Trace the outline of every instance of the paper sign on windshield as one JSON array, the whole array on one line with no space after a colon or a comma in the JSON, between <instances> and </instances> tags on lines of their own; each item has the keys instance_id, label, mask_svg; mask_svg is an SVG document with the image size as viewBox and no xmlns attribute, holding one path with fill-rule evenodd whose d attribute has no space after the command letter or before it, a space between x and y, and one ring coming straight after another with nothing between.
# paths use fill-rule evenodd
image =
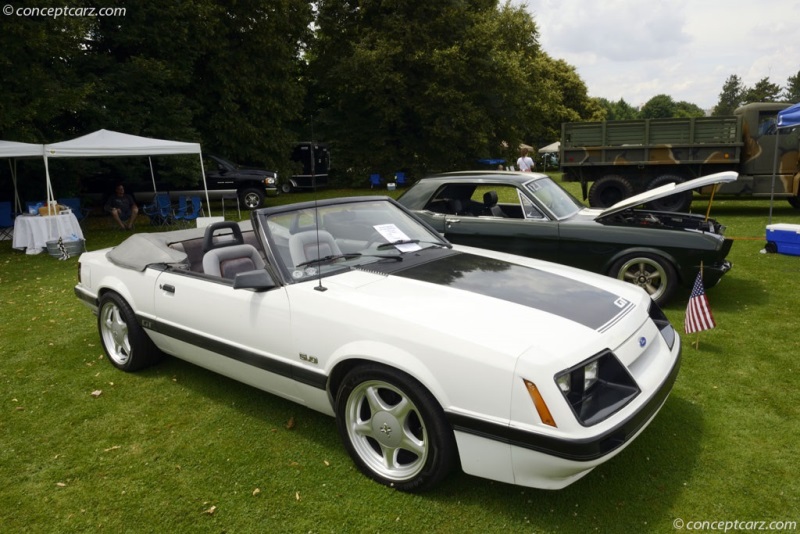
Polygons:
<instances>
[{"instance_id":1,"label":"paper sign on windshield","mask_svg":"<svg viewBox=\"0 0 800 534\"><path fill-rule=\"evenodd\" d=\"M390 223L388 224L374 225L375 230L382 236L387 239L389 243L393 243L398 250L402 252L411 252L421 250L421 247L416 243L407 243L412 240L394 224Z\"/></svg>"}]
</instances>

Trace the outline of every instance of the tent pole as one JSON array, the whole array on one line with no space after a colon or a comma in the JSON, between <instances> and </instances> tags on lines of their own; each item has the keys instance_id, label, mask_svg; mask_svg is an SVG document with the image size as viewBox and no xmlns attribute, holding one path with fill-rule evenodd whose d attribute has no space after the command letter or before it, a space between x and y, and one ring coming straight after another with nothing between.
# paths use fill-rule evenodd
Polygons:
<instances>
[{"instance_id":1,"label":"tent pole","mask_svg":"<svg viewBox=\"0 0 800 534\"><path fill-rule=\"evenodd\" d=\"M203 179L203 183L206 197L206 201L208 208L208 217L212 217L211 207L208 192L202 156L202 150L200 150L199 154L201 170L201 175Z\"/></svg>"},{"instance_id":2,"label":"tent pole","mask_svg":"<svg viewBox=\"0 0 800 534\"><path fill-rule=\"evenodd\" d=\"M16 159L9 159L9 164L11 172L13 185L14 189L15 213L22 213L22 208L21 203L18 192L17 181L17 172ZM11 164L13 160L13 165Z\"/></svg>"},{"instance_id":3,"label":"tent pole","mask_svg":"<svg viewBox=\"0 0 800 534\"><path fill-rule=\"evenodd\" d=\"M148 156L148 158L151 174L151 178L154 190L154 203L156 202L155 198L157 195L157 191L156 184L154 176L154 173L151 156Z\"/></svg>"},{"instance_id":4,"label":"tent pole","mask_svg":"<svg viewBox=\"0 0 800 534\"><path fill-rule=\"evenodd\" d=\"M777 162L778 148L780 137L780 128L777 128L777 132L775 144L773 166L773 173L772 177L771 186L770 202L768 224L772 224L772 217L774 198L774 190L776 177L777 167Z\"/></svg>"}]
</instances>

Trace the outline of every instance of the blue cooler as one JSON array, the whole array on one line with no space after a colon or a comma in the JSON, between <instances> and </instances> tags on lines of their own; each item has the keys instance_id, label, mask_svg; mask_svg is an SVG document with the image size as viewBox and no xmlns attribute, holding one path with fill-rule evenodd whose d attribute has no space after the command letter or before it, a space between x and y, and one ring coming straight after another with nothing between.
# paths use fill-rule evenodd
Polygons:
<instances>
[{"instance_id":1,"label":"blue cooler","mask_svg":"<svg viewBox=\"0 0 800 534\"><path fill-rule=\"evenodd\" d=\"M789 255L800 256L800 225L796 224L790 224L781 223L777 224L766 225L766 239L768 243L775 243L777 253Z\"/></svg>"}]
</instances>

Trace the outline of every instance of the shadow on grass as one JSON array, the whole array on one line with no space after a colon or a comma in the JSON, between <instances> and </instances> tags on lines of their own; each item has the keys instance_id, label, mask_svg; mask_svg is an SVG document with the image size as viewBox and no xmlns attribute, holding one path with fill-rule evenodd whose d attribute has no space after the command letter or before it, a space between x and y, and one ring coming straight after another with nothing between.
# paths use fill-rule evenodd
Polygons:
<instances>
[{"instance_id":1,"label":"shadow on grass","mask_svg":"<svg viewBox=\"0 0 800 534\"><path fill-rule=\"evenodd\" d=\"M428 492L411 496L382 487L362 476L354 467L343 472L349 480L344 483L355 492L382 495L387 505L406 507L413 503L427 502L431 505L448 509L468 507L474 515L486 517L487 528L505 523L518 525L529 523L534 530L579 530L619 528L623 520L632 526L651 524L657 518L665 520L684 483L691 478L703 429L702 415L697 405L673 396L666 403L651 425L628 447L617 456L568 488L558 491L539 490L495 482L463 474L458 468L438 487ZM162 364L136 374L144 379L177 380L180 386L213 403L224 405L264 427L264 432L284 431L289 421L293 422L291 442L295 442L298 457L309 447L320 450L338 464L352 464L337 435L334 419L289 401L259 390L174 358L167 358ZM336 482L320 478L319 485ZM328 477L342 477L330 470ZM414 513L423 515L428 512L420 510ZM470 524L472 530L481 525Z\"/></svg>"}]
</instances>

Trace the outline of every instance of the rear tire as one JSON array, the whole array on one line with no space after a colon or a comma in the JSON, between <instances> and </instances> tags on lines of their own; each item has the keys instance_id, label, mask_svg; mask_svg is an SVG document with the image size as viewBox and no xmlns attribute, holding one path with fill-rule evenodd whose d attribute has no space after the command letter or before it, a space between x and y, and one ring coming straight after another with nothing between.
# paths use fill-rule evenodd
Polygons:
<instances>
[{"instance_id":1,"label":"rear tire","mask_svg":"<svg viewBox=\"0 0 800 534\"><path fill-rule=\"evenodd\" d=\"M796 209L800 209L800 195L792 197L790 197L787 199L789 203L792 207Z\"/></svg>"},{"instance_id":2,"label":"rear tire","mask_svg":"<svg viewBox=\"0 0 800 534\"><path fill-rule=\"evenodd\" d=\"M655 254L643 253L636 253L625 256L614 263L609 272L609 276L637 285L643 288L659 306L665 305L676 291L678 280L676 270L669 261Z\"/></svg>"},{"instance_id":3,"label":"rear tire","mask_svg":"<svg viewBox=\"0 0 800 534\"><path fill-rule=\"evenodd\" d=\"M634 189L632 185L627 179L617 175L606 175L594 182L590 188L588 198L591 207L600 208L604 208L609 207L633 195Z\"/></svg>"},{"instance_id":4,"label":"rear tire","mask_svg":"<svg viewBox=\"0 0 800 534\"><path fill-rule=\"evenodd\" d=\"M286 181L281 184L280 188L281 192L288 194L293 192L294 188L291 182L290 181Z\"/></svg>"},{"instance_id":5,"label":"rear tire","mask_svg":"<svg viewBox=\"0 0 800 534\"><path fill-rule=\"evenodd\" d=\"M693 191L687 191L685 192L676 194L654 200L648 203L647 207L652 210L670 212L688 212L693 198ZM681 176L665 174L655 178L647 185L647 190L651 190L666 184L671 183L679 184L685 181Z\"/></svg>"},{"instance_id":6,"label":"rear tire","mask_svg":"<svg viewBox=\"0 0 800 534\"><path fill-rule=\"evenodd\" d=\"M345 447L356 465L363 473L378 482L402 491L413 492L429 489L441 481L453 469L456 458L456 445L454 435L442 409L431 393L415 379L404 372L377 364L367 364L354 369L345 376L337 393L335 406L337 426Z\"/></svg>"},{"instance_id":7,"label":"rear tire","mask_svg":"<svg viewBox=\"0 0 800 534\"><path fill-rule=\"evenodd\" d=\"M159 350L137 322L135 314L129 305L118 293L108 292L102 296L99 303L98 324L98 329L104 351L111 364L123 371L130 372L136 371L152 365L162 359L163 353Z\"/></svg>"}]
</instances>

